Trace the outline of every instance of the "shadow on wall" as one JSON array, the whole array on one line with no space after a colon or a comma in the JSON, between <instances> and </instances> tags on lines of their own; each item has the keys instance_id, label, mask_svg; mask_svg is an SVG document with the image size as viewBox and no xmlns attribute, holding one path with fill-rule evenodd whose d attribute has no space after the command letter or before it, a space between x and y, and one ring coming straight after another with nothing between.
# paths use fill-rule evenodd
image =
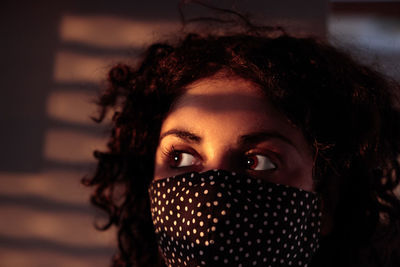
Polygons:
<instances>
[{"instance_id":1,"label":"shadow on wall","mask_svg":"<svg viewBox=\"0 0 400 267\"><path fill-rule=\"evenodd\" d=\"M89 191L80 184L80 178L94 170L93 149L105 149L106 139L108 134L107 127L99 127L91 121L90 116L96 115L96 108L93 103L98 93L98 89L105 77L109 67L120 61L133 60L144 46L152 41L156 31L164 33L173 30L176 24L168 19L153 21L150 16L145 20L127 15L127 10L136 8L130 3L120 3L110 8L102 1L90 1L96 8L77 6L70 2L66 3L27 3L25 7L9 2L2 11L2 21L7 22L2 26L10 31L3 51L5 62L8 67L0 98L2 111L0 118L3 126L2 153L0 164L0 210L3 218L0 222L0 250L1 266L33 267L38 266L109 266L111 256L116 247L114 230L103 233L96 231L93 226L95 216L99 216L89 204Z\"/></svg>"}]
</instances>

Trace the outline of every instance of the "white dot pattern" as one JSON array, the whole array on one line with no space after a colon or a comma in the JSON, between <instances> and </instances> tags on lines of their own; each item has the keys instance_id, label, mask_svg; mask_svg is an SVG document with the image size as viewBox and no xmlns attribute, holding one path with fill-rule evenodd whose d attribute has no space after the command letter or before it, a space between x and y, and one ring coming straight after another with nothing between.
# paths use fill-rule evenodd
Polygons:
<instances>
[{"instance_id":1,"label":"white dot pattern","mask_svg":"<svg viewBox=\"0 0 400 267\"><path fill-rule=\"evenodd\" d=\"M172 266L219 266L223 265L242 266L307 266L319 246L320 219L319 200L315 193L310 192L284 185L274 184L263 180L243 177L231 172L220 170L213 170L203 173L190 173L160 180L153 181L149 189L153 222L160 247L167 265Z\"/></svg>"}]
</instances>

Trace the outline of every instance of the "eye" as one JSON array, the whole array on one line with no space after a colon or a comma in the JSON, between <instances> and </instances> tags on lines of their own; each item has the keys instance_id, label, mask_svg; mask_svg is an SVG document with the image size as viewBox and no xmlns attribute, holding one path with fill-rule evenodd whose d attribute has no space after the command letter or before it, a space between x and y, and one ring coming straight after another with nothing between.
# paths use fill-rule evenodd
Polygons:
<instances>
[{"instance_id":1,"label":"eye","mask_svg":"<svg viewBox=\"0 0 400 267\"><path fill-rule=\"evenodd\" d=\"M247 155L246 158L246 167L251 170L259 171L268 170L273 170L277 168L276 164L273 163L267 156L258 154L254 154L256 155Z\"/></svg>"},{"instance_id":2,"label":"eye","mask_svg":"<svg viewBox=\"0 0 400 267\"><path fill-rule=\"evenodd\" d=\"M196 160L195 156L187 152L177 151L176 150L171 153L169 161L171 161L169 163L170 167L175 168L179 168L191 166L196 164Z\"/></svg>"}]
</instances>

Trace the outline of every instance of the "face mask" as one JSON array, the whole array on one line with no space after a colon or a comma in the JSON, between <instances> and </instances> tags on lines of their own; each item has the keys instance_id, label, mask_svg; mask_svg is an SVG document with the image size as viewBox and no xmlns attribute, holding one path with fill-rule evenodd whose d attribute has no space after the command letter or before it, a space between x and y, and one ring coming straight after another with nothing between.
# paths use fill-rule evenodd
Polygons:
<instances>
[{"instance_id":1,"label":"face mask","mask_svg":"<svg viewBox=\"0 0 400 267\"><path fill-rule=\"evenodd\" d=\"M161 251L168 266L219 266L223 265L240 266L307 266L318 248L320 227L320 215L317 194L284 185L274 184L263 180L247 177L223 170L213 170L202 173L193 172L159 180L153 181L149 189L153 222Z\"/></svg>"}]
</instances>

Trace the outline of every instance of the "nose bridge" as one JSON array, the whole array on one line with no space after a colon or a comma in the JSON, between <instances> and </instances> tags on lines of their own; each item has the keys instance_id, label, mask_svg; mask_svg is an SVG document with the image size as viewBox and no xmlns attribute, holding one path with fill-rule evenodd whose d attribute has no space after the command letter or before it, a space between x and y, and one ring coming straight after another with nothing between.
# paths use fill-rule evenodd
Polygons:
<instances>
[{"instance_id":1,"label":"nose bridge","mask_svg":"<svg viewBox=\"0 0 400 267\"><path fill-rule=\"evenodd\" d=\"M232 148L228 146L220 145L214 145L208 149L208 153L207 160L204 166L204 170L219 169L221 169L231 171L235 171L235 168L232 155L233 153Z\"/></svg>"}]
</instances>

